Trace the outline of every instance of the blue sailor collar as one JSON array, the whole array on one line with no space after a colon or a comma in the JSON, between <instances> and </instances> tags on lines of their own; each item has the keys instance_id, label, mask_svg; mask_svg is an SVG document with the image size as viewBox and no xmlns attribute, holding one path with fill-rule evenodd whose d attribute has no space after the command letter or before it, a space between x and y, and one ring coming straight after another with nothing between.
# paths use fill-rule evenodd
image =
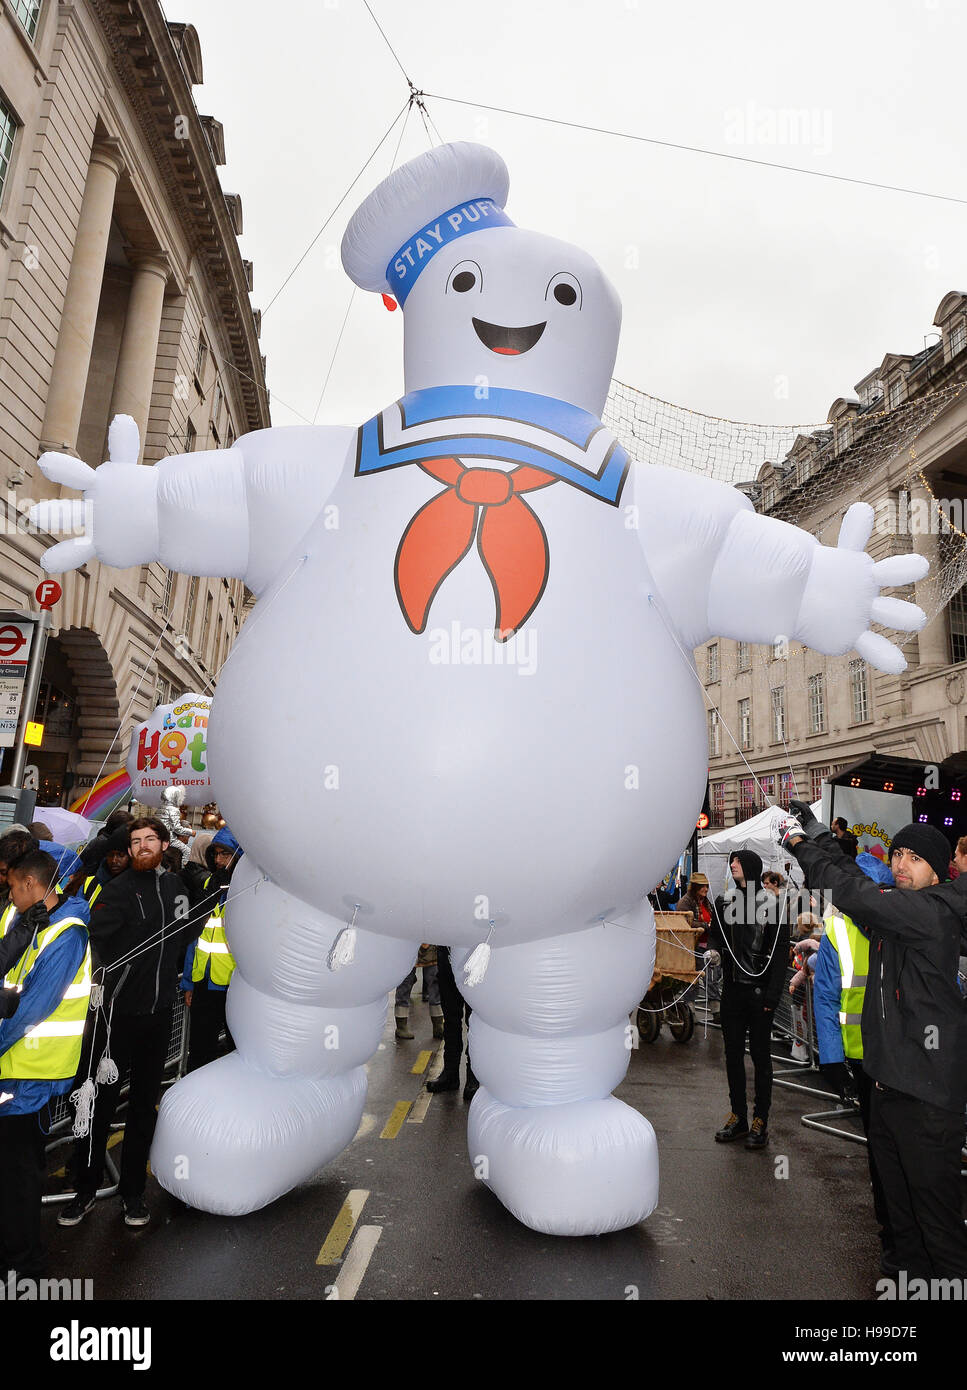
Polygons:
<instances>
[{"instance_id":1,"label":"blue sailor collar","mask_svg":"<svg viewBox=\"0 0 967 1390\"><path fill-rule=\"evenodd\" d=\"M365 423L358 430L355 474L359 476L442 456L532 465L613 506L617 507L630 464L629 454L610 431L592 414L574 405L553 398L506 388L489 388L483 400L477 387L457 385L415 390Z\"/></svg>"}]
</instances>

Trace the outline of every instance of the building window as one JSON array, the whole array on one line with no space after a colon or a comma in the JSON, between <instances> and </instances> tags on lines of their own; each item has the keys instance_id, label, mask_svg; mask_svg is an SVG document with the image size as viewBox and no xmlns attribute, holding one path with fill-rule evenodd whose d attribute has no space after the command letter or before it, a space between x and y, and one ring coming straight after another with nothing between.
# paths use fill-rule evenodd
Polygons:
<instances>
[{"instance_id":1,"label":"building window","mask_svg":"<svg viewBox=\"0 0 967 1390\"><path fill-rule=\"evenodd\" d=\"M218 426L223 400L223 393L220 381L216 381L212 409L211 418L212 432L217 436Z\"/></svg>"},{"instance_id":2,"label":"building window","mask_svg":"<svg viewBox=\"0 0 967 1390\"><path fill-rule=\"evenodd\" d=\"M784 808L788 808L790 802L795 795L793 774L789 772L779 774L779 803Z\"/></svg>"},{"instance_id":3,"label":"building window","mask_svg":"<svg viewBox=\"0 0 967 1390\"><path fill-rule=\"evenodd\" d=\"M742 749L748 749L752 746L751 701L748 697L738 701L738 713L740 737L740 745Z\"/></svg>"},{"instance_id":4,"label":"building window","mask_svg":"<svg viewBox=\"0 0 967 1390\"><path fill-rule=\"evenodd\" d=\"M810 732L814 734L825 731L824 677L821 673L808 677L808 700Z\"/></svg>"},{"instance_id":5,"label":"building window","mask_svg":"<svg viewBox=\"0 0 967 1390\"><path fill-rule=\"evenodd\" d=\"M199 335L194 371L196 386L200 394L204 395L204 375L208 353L208 347L203 336Z\"/></svg>"},{"instance_id":6,"label":"building window","mask_svg":"<svg viewBox=\"0 0 967 1390\"><path fill-rule=\"evenodd\" d=\"M35 40L41 4L39 0L12 0L13 7L18 19L31 41Z\"/></svg>"},{"instance_id":7,"label":"building window","mask_svg":"<svg viewBox=\"0 0 967 1390\"><path fill-rule=\"evenodd\" d=\"M778 636L773 643L773 660L786 660L788 657L788 642L787 638L783 636Z\"/></svg>"},{"instance_id":8,"label":"building window","mask_svg":"<svg viewBox=\"0 0 967 1390\"><path fill-rule=\"evenodd\" d=\"M950 604L951 659L955 663L967 660L967 584L953 595Z\"/></svg>"},{"instance_id":9,"label":"building window","mask_svg":"<svg viewBox=\"0 0 967 1390\"><path fill-rule=\"evenodd\" d=\"M897 408L902 403L904 392L904 384L902 378L894 379L890 384L888 398L890 410Z\"/></svg>"},{"instance_id":10,"label":"building window","mask_svg":"<svg viewBox=\"0 0 967 1390\"><path fill-rule=\"evenodd\" d=\"M763 807L773 804L775 801L775 787L776 779L774 774L769 774L759 778L760 798L760 802Z\"/></svg>"},{"instance_id":11,"label":"building window","mask_svg":"<svg viewBox=\"0 0 967 1390\"><path fill-rule=\"evenodd\" d=\"M0 96L0 199L2 199L7 174L12 154L15 136L18 124L11 109Z\"/></svg>"},{"instance_id":12,"label":"building window","mask_svg":"<svg viewBox=\"0 0 967 1390\"><path fill-rule=\"evenodd\" d=\"M949 349L951 358L959 354L967 345L967 323L962 318L950 329L949 344Z\"/></svg>"},{"instance_id":13,"label":"building window","mask_svg":"<svg viewBox=\"0 0 967 1390\"><path fill-rule=\"evenodd\" d=\"M161 606L163 616L167 617L171 611L174 580L174 575L172 571L166 569L166 574Z\"/></svg>"},{"instance_id":14,"label":"building window","mask_svg":"<svg viewBox=\"0 0 967 1390\"><path fill-rule=\"evenodd\" d=\"M810 459L807 457L803 457L796 461L796 480L797 486L803 486L809 478L810 472Z\"/></svg>"},{"instance_id":15,"label":"building window","mask_svg":"<svg viewBox=\"0 0 967 1390\"><path fill-rule=\"evenodd\" d=\"M706 683L712 683L719 681L719 649L717 643L711 643L707 649L707 660Z\"/></svg>"},{"instance_id":16,"label":"building window","mask_svg":"<svg viewBox=\"0 0 967 1390\"><path fill-rule=\"evenodd\" d=\"M720 732L720 723L718 711L713 709L708 712L708 736L709 758L720 756L721 751Z\"/></svg>"},{"instance_id":17,"label":"building window","mask_svg":"<svg viewBox=\"0 0 967 1390\"><path fill-rule=\"evenodd\" d=\"M774 742L784 742L786 737L784 686L771 688L772 733Z\"/></svg>"},{"instance_id":18,"label":"building window","mask_svg":"<svg viewBox=\"0 0 967 1390\"><path fill-rule=\"evenodd\" d=\"M197 440L197 431L190 419L187 423L185 441L185 452L188 453L195 451Z\"/></svg>"},{"instance_id":19,"label":"building window","mask_svg":"<svg viewBox=\"0 0 967 1390\"><path fill-rule=\"evenodd\" d=\"M755 778L741 778L739 784L739 821L748 820L755 812L756 808L755 802L756 790Z\"/></svg>"},{"instance_id":20,"label":"building window","mask_svg":"<svg viewBox=\"0 0 967 1390\"><path fill-rule=\"evenodd\" d=\"M166 705L171 702L173 690L171 681L159 675L156 694L156 704L159 706Z\"/></svg>"},{"instance_id":21,"label":"building window","mask_svg":"<svg viewBox=\"0 0 967 1390\"><path fill-rule=\"evenodd\" d=\"M749 670L751 666L750 653L750 643L740 641L737 645L737 668L740 672Z\"/></svg>"},{"instance_id":22,"label":"building window","mask_svg":"<svg viewBox=\"0 0 967 1390\"><path fill-rule=\"evenodd\" d=\"M198 580L197 576L192 576L189 583L184 623L184 630L190 646L191 638L191 629L193 620L196 601Z\"/></svg>"},{"instance_id":23,"label":"building window","mask_svg":"<svg viewBox=\"0 0 967 1390\"><path fill-rule=\"evenodd\" d=\"M822 782L828 778L831 769L827 766L810 769L811 789L810 801L814 802L820 799L822 794Z\"/></svg>"},{"instance_id":24,"label":"building window","mask_svg":"<svg viewBox=\"0 0 967 1390\"><path fill-rule=\"evenodd\" d=\"M870 406L882 399L883 395L883 383L877 379L868 383L864 389L863 394L863 405Z\"/></svg>"},{"instance_id":25,"label":"building window","mask_svg":"<svg viewBox=\"0 0 967 1390\"><path fill-rule=\"evenodd\" d=\"M769 511L774 507L776 499L775 487L770 485L763 488L762 497L762 507L763 511Z\"/></svg>"},{"instance_id":26,"label":"building window","mask_svg":"<svg viewBox=\"0 0 967 1390\"><path fill-rule=\"evenodd\" d=\"M726 786L724 782L711 784L711 802L710 806L712 824L724 826L726 795Z\"/></svg>"},{"instance_id":27,"label":"building window","mask_svg":"<svg viewBox=\"0 0 967 1390\"><path fill-rule=\"evenodd\" d=\"M866 722L870 717L869 708L869 692L867 663L861 659L850 660L849 667L849 674L852 708L852 723Z\"/></svg>"},{"instance_id":28,"label":"building window","mask_svg":"<svg viewBox=\"0 0 967 1390\"><path fill-rule=\"evenodd\" d=\"M217 674L220 668L220 663L219 659L222 642L223 618L220 613L217 620L216 635L212 657L212 670Z\"/></svg>"},{"instance_id":29,"label":"building window","mask_svg":"<svg viewBox=\"0 0 967 1390\"><path fill-rule=\"evenodd\" d=\"M213 600L210 590L206 596L203 627L198 644L198 649L203 652L207 652L208 638L210 629Z\"/></svg>"},{"instance_id":30,"label":"building window","mask_svg":"<svg viewBox=\"0 0 967 1390\"><path fill-rule=\"evenodd\" d=\"M853 427L851 422L846 422L838 427L836 432L837 446L840 452L846 451L851 447L853 440Z\"/></svg>"}]
</instances>

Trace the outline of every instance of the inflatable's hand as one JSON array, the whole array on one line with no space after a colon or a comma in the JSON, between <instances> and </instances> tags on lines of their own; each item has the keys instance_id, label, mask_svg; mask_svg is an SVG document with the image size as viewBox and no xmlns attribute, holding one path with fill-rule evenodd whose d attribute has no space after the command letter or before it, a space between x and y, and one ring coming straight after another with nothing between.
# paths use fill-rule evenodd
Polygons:
<instances>
[{"instance_id":1,"label":"inflatable's hand","mask_svg":"<svg viewBox=\"0 0 967 1390\"><path fill-rule=\"evenodd\" d=\"M49 533L75 532L73 538L56 544L41 557L44 570L55 574L75 569L95 558L119 569L158 558L157 477L155 468L139 465L140 439L137 424L130 416L116 416L108 430L109 460L95 470L72 456L48 451L39 460L40 469L50 481L82 491L84 499L54 499L36 504L29 512L30 523Z\"/></svg>"},{"instance_id":2,"label":"inflatable's hand","mask_svg":"<svg viewBox=\"0 0 967 1390\"><path fill-rule=\"evenodd\" d=\"M831 629L873 667L888 674L900 674L908 665L900 649L882 635L868 631L872 621L900 631L916 632L926 624L926 614L917 605L879 594L882 588L907 585L925 577L930 565L925 557L913 553L876 562L864 552L875 522L873 509L868 503L854 503L844 516L836 548L816 546L795 635L818 651L832 652L828 642Z\"/></svg>"}]
</instances>

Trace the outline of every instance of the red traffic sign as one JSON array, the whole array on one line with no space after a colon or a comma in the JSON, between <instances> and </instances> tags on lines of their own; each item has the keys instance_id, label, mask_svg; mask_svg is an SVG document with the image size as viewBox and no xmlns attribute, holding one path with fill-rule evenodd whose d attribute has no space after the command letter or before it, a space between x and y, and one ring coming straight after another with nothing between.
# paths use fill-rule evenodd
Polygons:
<instances>
[{"instance_id":1,"label":"red traffic sign","mask_svg":"<svg viewBox=\"0 0 967 1390\"><path fill-rule=\"evenodd\" d=\"M35 597L42 610L48 610L61 599L63 592L61 586L54 580L50 579L40 582L35 591Z\"/></svg>"},{"instance_id":2,"label":"red traffic sign","mask_svg":"<svg viewBox=\"0 0 967 1390\"><path fill-rule=\"evenodd\" d=\"M14 657L27 642L27 638L19 628L9 625L5 625L0 628L0 657Z\"/></svg>"}]
</instances>

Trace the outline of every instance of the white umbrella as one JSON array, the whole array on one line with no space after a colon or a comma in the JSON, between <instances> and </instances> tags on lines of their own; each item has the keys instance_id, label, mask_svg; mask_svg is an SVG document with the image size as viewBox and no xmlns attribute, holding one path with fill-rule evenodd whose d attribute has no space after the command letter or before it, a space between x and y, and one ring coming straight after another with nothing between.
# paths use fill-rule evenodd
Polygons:
<instances>
[{"instance_id":1,"label":"white umbrella","mask_svg":"<svg viewBox=\"0 0 967 1390\"><path fill-rule=\"evenodd\" d=\"M91 837L92 829L90 821L78 814L60 807L35 807L34 819L43 823L51 830L53 841L70 847L87 842Z\"/></svg>"}]
</instances>

